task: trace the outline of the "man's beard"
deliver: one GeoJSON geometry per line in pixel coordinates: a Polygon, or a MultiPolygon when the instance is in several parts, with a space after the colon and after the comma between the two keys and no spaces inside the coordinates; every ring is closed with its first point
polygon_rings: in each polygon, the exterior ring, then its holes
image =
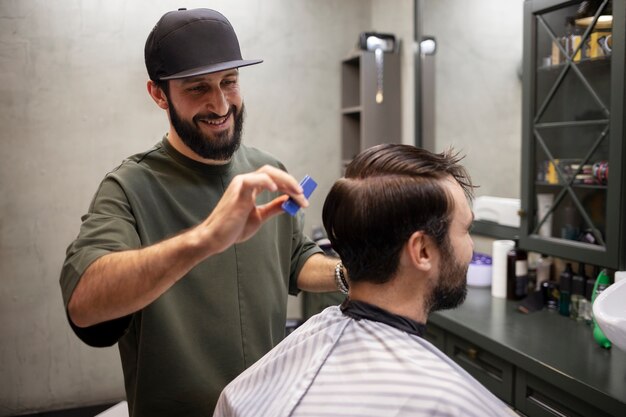
{"type": "Polygon", "coordinates": [[[172,103],[169,101],[170,119],[174,129],[185,145],[189,147],[194,153],[203,158],[222,161],[228,161],[240,146],[243,127],[245,109],[243,103],[239,112],[234,104],[229,108],[228,115],[234,117],[234,127],[232,136],[227,129],[210,137],[203,132],[199,126],[200,119],[218,119],[224,116],[213,113],[207,114],[199,114],[194,116],[191,122],[187,122],[180,117],[172,103]]]}
{"type": "Polygon", "coordinates": [[[431,293],[427,301],[426,306],[429,313],[434,311],[455,308],[463,303],[467,294],[467,287],[466,278],[469,265],[460,263],[455,257],[450,242],[446,239],[441,246],[441,265],[438,283],[431,293]]]}

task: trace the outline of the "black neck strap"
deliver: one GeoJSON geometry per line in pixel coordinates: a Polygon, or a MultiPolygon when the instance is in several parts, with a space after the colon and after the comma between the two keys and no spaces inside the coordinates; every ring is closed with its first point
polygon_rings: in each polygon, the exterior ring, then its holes
{"type": "Polygon", "coordinates": [[[422,337],[427,327],[423,324],[402,316],[391,313],[378,307],[361,301],[357,301],[346,299],[340,307],[343,314],[356,320],[365,319],[383,323],[405,332],[422,337]]]}

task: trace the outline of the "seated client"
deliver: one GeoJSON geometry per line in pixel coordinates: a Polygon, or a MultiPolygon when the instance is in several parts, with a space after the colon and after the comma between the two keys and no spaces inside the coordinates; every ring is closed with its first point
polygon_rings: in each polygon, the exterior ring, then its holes
{"type": "Polygon", "coordinates": [[[341,257],[349,278],[349,296],[341,306],[333,306],[312,317],[261,359],[227,386],[220,397],[214,416],[496,416],[516,414],[472,377],[423,337],[429,313],[439,309],[454,308],[463,302],[466,294],[466,272],[472,257],[473,243],[469,232],[473,217],[469,202],[472,196],[471,180],[459,162],[461,157],[449,151],[437,155],[408,145],[386,144],[365,150],[348,165],[345,176],[336,182],[327,196],[323,210],[323,222],[333,248],[341,257]]]}

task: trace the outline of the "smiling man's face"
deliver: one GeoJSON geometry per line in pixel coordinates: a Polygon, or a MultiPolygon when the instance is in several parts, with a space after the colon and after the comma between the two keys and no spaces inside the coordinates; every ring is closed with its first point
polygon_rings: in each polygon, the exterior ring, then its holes
{"type": "Polygon", "coordinates": [[[169,81],[168,93],[169,112],[170,120],[174,129],[185,145],[202,158],[216,160],[229,160],[240,145],[243,126],[244,112],[244,107],[239,88],[238,73],[235,69],[183,79],[169,81]]]}

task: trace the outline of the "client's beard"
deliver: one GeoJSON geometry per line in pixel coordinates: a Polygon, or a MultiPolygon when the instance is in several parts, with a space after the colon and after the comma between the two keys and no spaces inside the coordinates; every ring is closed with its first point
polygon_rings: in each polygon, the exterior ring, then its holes
{"type": "Polygon", "coordinates": [[[426,310],[428,313],[439,310],[450,309],[456,308],[464,302],[467,294],[467,283],[466,278],[469,265],[462,264],[456,260],[449,241],[445,241],[441,247],[441,269],[438,283],[429,296],[426,303],[426,310]]]}

